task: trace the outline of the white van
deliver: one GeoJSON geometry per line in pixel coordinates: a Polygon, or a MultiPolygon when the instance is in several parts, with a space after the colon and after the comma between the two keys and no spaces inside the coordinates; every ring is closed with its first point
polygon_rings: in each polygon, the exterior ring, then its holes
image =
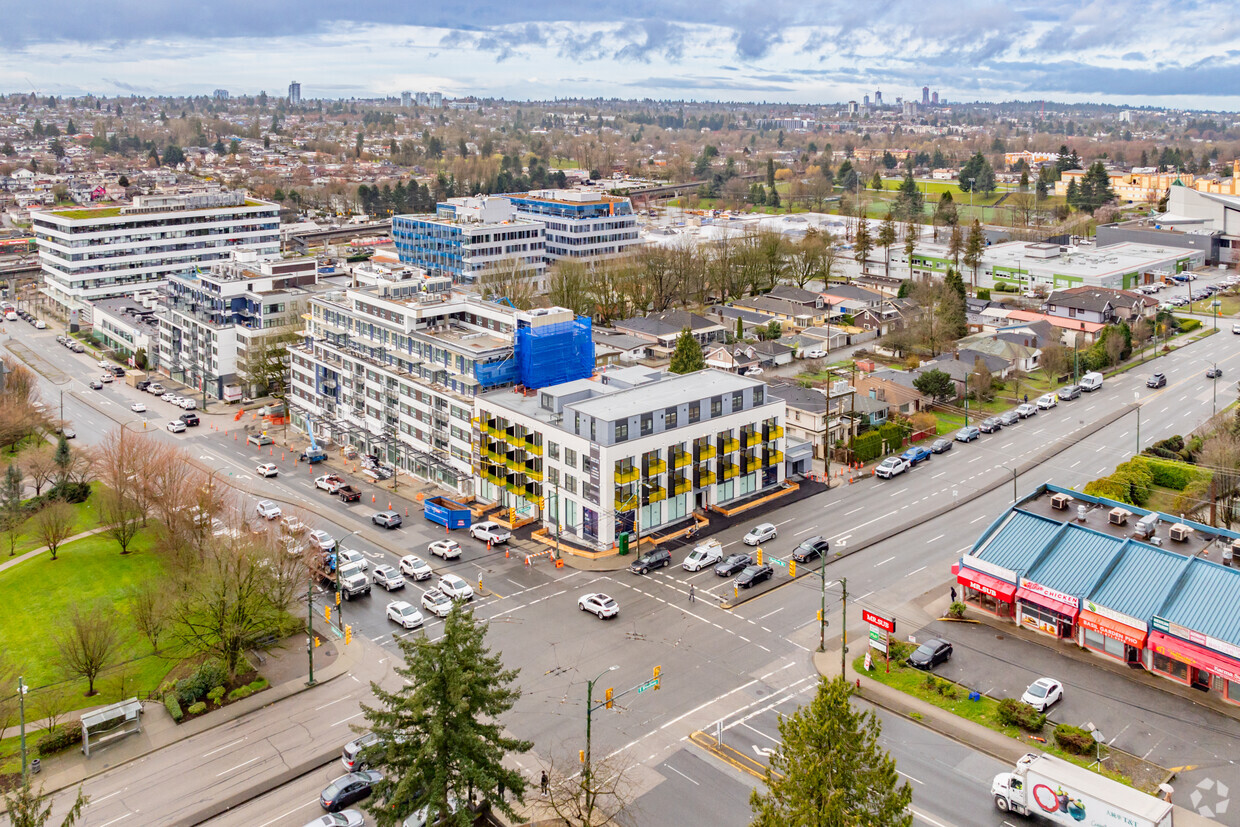
{"type": "Polygon", "coordinates": [[[1099,372],[1089,372],[1082,377],[1080,384],[1081,389],[1086,392],[1091,392],[1101,388],[1103,386],[1104,376],[1099,372]]]}

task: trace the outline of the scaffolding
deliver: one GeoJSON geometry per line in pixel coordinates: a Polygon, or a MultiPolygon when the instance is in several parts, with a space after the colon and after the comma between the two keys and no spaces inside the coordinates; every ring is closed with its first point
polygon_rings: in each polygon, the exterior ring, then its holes
{"type": "Polygon", "coordinates": [[[576,317],[575,319],[536,327],[522,320],[516,334],[515,351],[519,383],[528,388],[535,389],[592,377],[595,362],[591,320],[587,317],[576,317]]]}

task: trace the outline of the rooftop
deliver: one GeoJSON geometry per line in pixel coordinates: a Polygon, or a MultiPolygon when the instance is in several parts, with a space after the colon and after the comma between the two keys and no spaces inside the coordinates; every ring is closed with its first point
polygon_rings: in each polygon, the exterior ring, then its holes
{"type": "Polygon", "coordinates": [[[569,404],[574,411],[602,420],[617,420],[663,408],[757,386],[766,387],[762,381],[712,369],[706,369],[683,375],[668,374],[656,381],[630,389],[611,393],[604,398],[595,398],[569,404]]]}

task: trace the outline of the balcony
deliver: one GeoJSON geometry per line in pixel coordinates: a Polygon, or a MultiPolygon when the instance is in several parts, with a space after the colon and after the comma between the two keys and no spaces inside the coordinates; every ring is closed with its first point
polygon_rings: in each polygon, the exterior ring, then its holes
{"type": "Polygon", "coordinates": [[[735,438],[728,436],[721,436],[718,442],[719,454],[730,454],[740,449],[740,442],[735,438]]]}
{"type": "Polygon", "coordinates": [[[666,499],[667,495],[667,490],[660,486],[651,486],[646,489],[645,501],[647,504],[656,503],[666,499]]]}
{"type": "Polygon", "coordinates": [[[742,446],[748,448],[756,444],[759,440],[758,434],[756,430],[751,428],[746,428],[741,430],[740,434],[740,438],[742,446]]]}
{"type": "Polygon", "coordinates": [[[649,477],[657,476],[664,473],[667,469],[667,463],[663,459],[653,458],[646,462],[646,475],[649,477]]]}
{"type": "Polygon", "coordinates": [[[672,494],[678,496],[687,493],[692,489],[692,481],[686,476],[676,476],[672,482],[672,494]]]}
{"type": "Polygon", "coordinates": [[[730,462],[722,462],[720,468],[719,477],[720,481],[726,481],[735,478],[739,472],[739,468],[737,464],[730,462]]]}
{"type": "Polygon", "coordinates": [[[543,456],[543,447],[540,443],[536,442],[532,435],[526,437],[520,444],[528,451],[533,454],[539,456],[543,456]]]}
{"type": "Polygon", "coordinates": [[[485,425],[483,429],[486,433],[495,438],[501,440],[507,440],[509,435],[501,428],[489,421],[485,425]]]}
{"type": "Polygon", "coordinates": [[[767,466],[778,464],[784,460],[784,454],[782,451],[769,449],[764,452],[764,462],[767,466]]]}
{"type": "Polygon", "coordinates": [[[616,466],[614,476],[614,480],[617,485],[622,485],[636,482],[640,475],[639,469],[635,466],[616,466]]]}
{"type": "Polygon", "coordinates": [[[638,499],[635,494],[626,491],[620,488],[616,488],[614,498],[614,510],[617,512],[625,512],[635,510],[638,499]]]}
{"type": "Polygon", "coordinates": [[[694,451],[697,463],[713,459],[716,455],[716,447],[708,442],[704,444],[695,444],[694,451]]]}
{"type": "Polygon", "coordinates": [[[784,428],[776,424],[768,424],[764,429],[765,440],[768,441],[780,438],[784,436],[784,428]]]}
{"type": "Polygon", "coordinates": [[[678,450],[671,453],[672,465],[674,469],[679,469],[688,466],[694,460],[689,453],[682,450],[678,450]]]}
{"type": "Polygon", "coordinates": [[[522,470],[529,478],[538,482],[542,482],[544,478],[543,472],[539,469],[527,464],[528,465],[523,466],[522,470]]]}
{"type": "Polygon", "coordinates": [[[695,473],[695,483],[698,488],[702,488],[714,484],[717,480],[715,473],[707,468],[703,468],[699,467],[695,473]]]}

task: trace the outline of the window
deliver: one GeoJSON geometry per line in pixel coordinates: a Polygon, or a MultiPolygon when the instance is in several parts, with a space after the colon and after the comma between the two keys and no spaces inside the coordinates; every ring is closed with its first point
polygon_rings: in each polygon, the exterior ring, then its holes
{"type": "Polygon", "coordinates": [[[760,385],[753,389],[753,404],[756,406],[764,404],[764,387],[760,385]]]}
{"type": "Polygon", "coordinates": [[[650,435],[653,431],[653,415],[650,413],[641,414],[640,425],[640,432],[642,436],[650,435]]]}
{"type": "Polygon", "coordinates": [[[590,438],[592,442],[596,441],[596,427],[597,419],[591,416],[590,421],[590,438]]]}
{"type": "Polygon", "coordinates": [[[734,412],[742,410],[744,405],[743,391],[734,391],[732,397],[731,410],[734,412]]]}
{"type": "Polygon", "coordinates": [[[716,418],[722,415],[722,396],[716,396],[711,398],[711,417],[716,418]]]}
{"type": "Polygon", "coordinates": [[[689,403],[688,420],[690,424],[697,423],[700,419],[700,401],[693,401],[689,403]]]}
{"type": "Polygon", "coordinates": [[[626,441],[628,438],[628,422],[627,421],[618,421],[615,425],[615,439],[616,443],[626,441]]]}
{"type": "Polygon", "coordinates": [[[554,486],[559,483],[559,469],[555,467],[549,467],[547,470],[547,477],[548,483],[554,486]]]}
{"type": "Polygon", "coordinates": [[[564,463],[571,468],[576,468],[577,464],[577,454],[574,450],[565,448],[564,453],[564,463]]]}
{"type": "Polygon", "coordinates": [[[547,444],[547,450],[549,458],[555,460],[559,460],[559,447],[558,443],[549,441],[547,444]]]}
{"type": "Polygon", "coordinates": [[[570,494],[576,494],[577,486],[577,482],[575,477],[566,474],[563,479],[563,483],[562,484],[565,491],[570,494]]]}
{"type": "Polygon", "coordinates": [[[665,428],[670,430],[677,427],[677,423],[678,411],[676,407],[670,407],[665,410],[665,428]]]}

